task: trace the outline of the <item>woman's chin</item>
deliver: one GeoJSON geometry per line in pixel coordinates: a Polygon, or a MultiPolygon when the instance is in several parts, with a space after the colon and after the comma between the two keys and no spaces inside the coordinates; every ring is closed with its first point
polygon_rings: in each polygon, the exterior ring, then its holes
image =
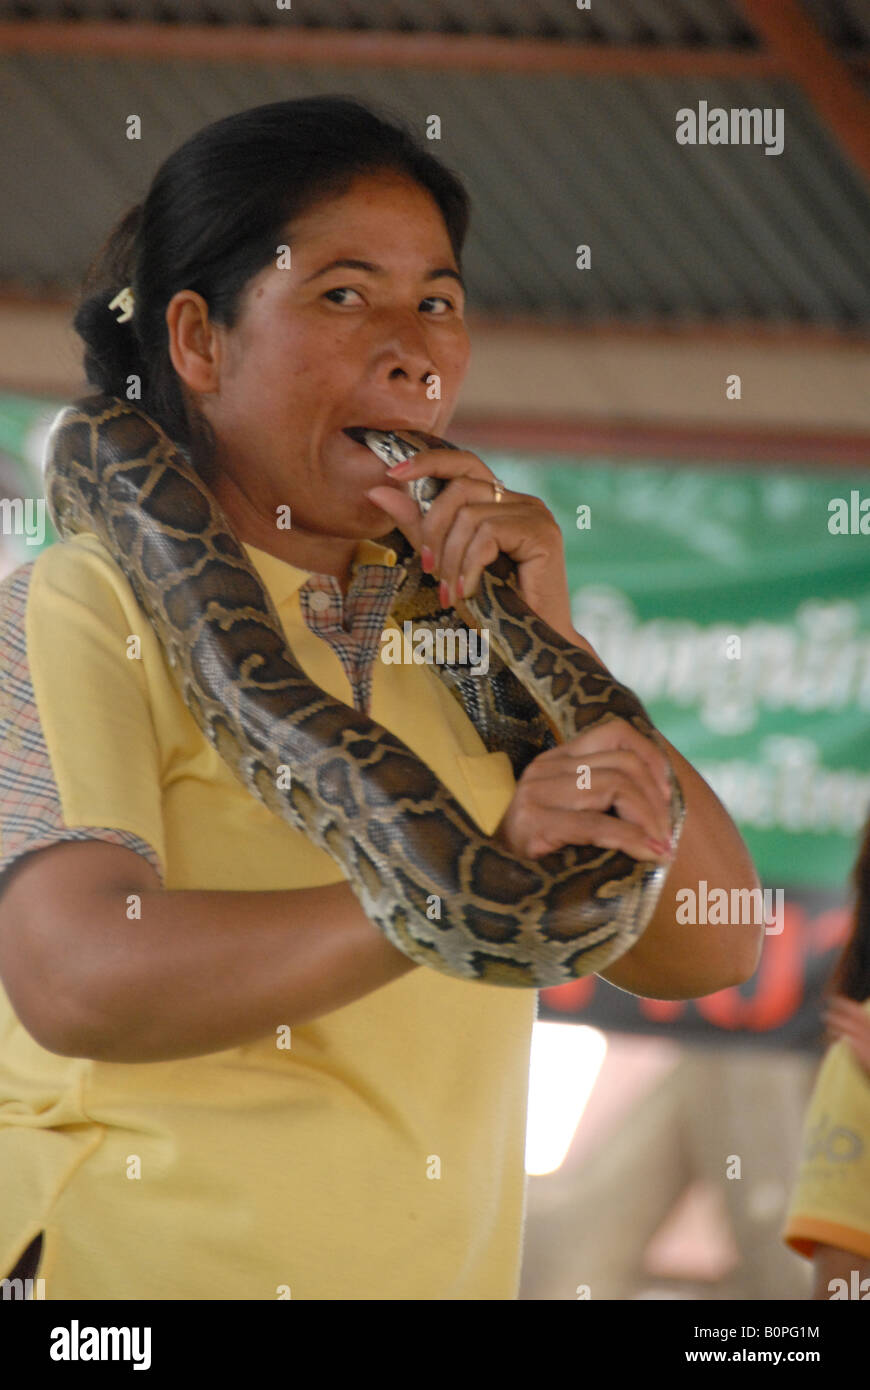
{"type": "Polygon", "coordinates": [[[371,511],[372,521],[365,520],[365,538],[376,540],[391,533],[396,529],[397,522],[374,504],[368,503],[367,513],[371,511]]]}
{"type": "Polygon", "coordinates": [[[395,529],[397,524],[394,518],[376,503],[367,497],[363,496],[360,503],[359,514],[359,522],[366,527],[366,535],[386,534],[395,529]]]}

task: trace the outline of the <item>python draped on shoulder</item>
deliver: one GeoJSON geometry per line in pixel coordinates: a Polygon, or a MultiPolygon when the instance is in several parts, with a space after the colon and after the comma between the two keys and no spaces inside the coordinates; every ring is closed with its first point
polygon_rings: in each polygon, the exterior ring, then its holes
{"type": "MultiPolygon", "coordinates": [[[[47,446],[46,494],[55,527],[62,540],[80,532],[95,532],[121,568],[157,634],[184,701],[205,735],[250,793],[336,859],[373,924],[408,958],[457,978],[508,986],[549,988],[601,970],[627,952],[648,926],[668,869],[591,845],[570,847],[535,860],[518,859],[480,830],[431,770],[393,734],[314,685],[291,653],[272,602],[229,522],[181,449],[137,406],[111,396],[93,396],[63,409],[52,426],[47,446]],[[278,767],[291,768],[290,786],[279,788],[278,767]]],[[[391,614],[400,625],[476,627],[490,633],[490,667],[486,677],[443,664],[432,668],[462,704],[489,750],[504,749],[517,776],[540,751],[617,716],[665,748],[637,697],[540,620],[520,598],[514,565],[504,553],[483,574],[476,594],[445,613],[437,602],[438,585],[398,529],[383,540],[395,549],[407,572],[391,614]]],[[[407,457],[425,447],[456,447],[426,434],[364,431],[365,441],[381,458],[407,457]]],[[[675,844],[686,815],[681,791],[671,768],[670,824],[675,844]]],[[[428,478],[410,488],[423,510],[442,484],[428,478]]]]}

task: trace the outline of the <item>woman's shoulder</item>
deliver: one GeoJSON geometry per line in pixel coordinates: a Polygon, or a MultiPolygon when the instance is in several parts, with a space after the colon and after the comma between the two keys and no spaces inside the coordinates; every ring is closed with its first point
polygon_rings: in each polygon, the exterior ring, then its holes
{"type": "Polygon", "coordinates": [[[46,643],[66,645],[89,636],[99,641],[98,633],[120,635],[143,630],[147,625],[128,580],[108,549],[96,535],[89,533],[51,544],[32,560],[17,567],[0,582],[0,635],[5,643],[23,646],[31,653],[46,643]]]}
{"type": "Polygon", "coordinates": [[[47,547],[31,562],[20,567],[7,578],[7,585],[18,579],[19,587],[26,586],[33,601],[59,593],[100,608],[102,598],[114,597],[121,600],[122,606],[127,607],[133,598],[131,587],[123,571],[99,537],[92,533],[82,533],[67,540],[55,542],[47,547]]]}
{"type": "Polygon", "coordinates": [[[75,535],[66,540],[56,542],[46,547],[34,561],[34,572],[73,577],[88,574],[105,574],[108,578],[124,574],[104,543],[95,533],[88,532],[75,535]]]}

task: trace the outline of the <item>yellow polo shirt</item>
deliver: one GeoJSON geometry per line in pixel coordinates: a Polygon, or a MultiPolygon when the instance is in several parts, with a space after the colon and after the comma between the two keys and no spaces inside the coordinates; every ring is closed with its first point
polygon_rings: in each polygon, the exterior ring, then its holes
{"type": "MultiPolygon", "coordinates": [[[[38,1230],[46,1233],[40,1269],[47,1299],[512,1299],[517,1296],[524,1203],[524,1143],[529,1050],[538,994],[461,981],[422,967],[344,1008],[291,1030],[289,1049],[276,1037],[187,1060],[123,1065],[55,1056],[31,1039],[0,990],[0,1275],[6,1274],[38,1230]]],[[[178,694],[154,633],[122,573],[96,537],[88,535],[49,549],[0,587],[0,649],[24,651],[4,693],[0,666],[0,871],[40,844],[71,838],[98,838],[135,847],[154,864],[166,889],[279,890],[334,884],[344,876],[331,858],[243,790],[200,732],[178,694]],[[46,795],[46,768],[57,805],[55,830],[26,817],[35,797],[46,795]],[[127,657],[130,635],[141,641],[141,660],[127,657]]],[[[516,785],[506,754],[489,754],[464,713],[429,667],[375,662],[371,714],[427,762],[487,834],[495,830],[516,785]]],[[[308,573],[248,545],[297,658],[315,683],[350,705],[350,683],[335,652],[303,624],[298,595],[308,573]]],[[[393,552],[364,541],[356,562],[394,563],[393,552]]]]}
{"type": "MultiPolygon", "coordinates": [[[[806,1117],[801,1161],[783,1235],[787,1244],[798,1253],[810,1259],[819,1242],[870,1259],[870,1079],[846,1042],[840,1039],[829,1048],[818,1075],[806,1117]]],[[[870,998],[863,1005],[870,1013],[870,998]]]]}

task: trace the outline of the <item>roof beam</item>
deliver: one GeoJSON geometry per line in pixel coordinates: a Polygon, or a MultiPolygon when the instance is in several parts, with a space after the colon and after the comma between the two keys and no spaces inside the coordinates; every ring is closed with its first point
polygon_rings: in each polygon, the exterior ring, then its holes
{"type": "Polygon", "coordinates": [[[870,433],[855,431],[801,431],[778,428],[748,427],[741,429],[715,425],[696,426],[682,422],[617,422],[609,418],[560,421],[531,416],[513,418],[458,411],[452,427],[455,437],[461,437],[463,447],[501,449],[523,453],[547,453],[627,459],[689,460],[697,464],[735,464],[751,468],[760,464],[812,470],[828,467],[854,468],[864,474],[870,449],[870,433]]]}
{"type": "Polygon", "coordinates": [[[571,41],[498,36],[307,29],[240,25],[171,25],[144,22],[58,21],[0,22],[0,54],[71,55],[80,58],[144,59],[342,67],[359,69],[392,68],[482,72],[490,71],[548,75],[560,74],[763,78],[781,74],[783,64],[776,54],[719,49],[633,47],[571,41]]]}
{"type": "Polygon", "coordinates": [[[778,61],[786,76],[802,89],[854,165],[870,182],[870,103],[846,64],[833,52],[796,0],[740,0],[749,22],[766,43],[768,53],[778,61]]]}

